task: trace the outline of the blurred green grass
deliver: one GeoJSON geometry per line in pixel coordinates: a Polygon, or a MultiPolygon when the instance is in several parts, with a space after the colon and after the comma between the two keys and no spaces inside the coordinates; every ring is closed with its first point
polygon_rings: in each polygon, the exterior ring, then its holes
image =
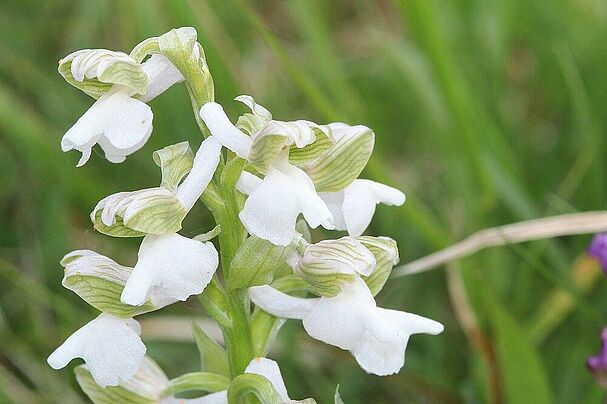
{"type": "MultiPolygon", "coordinates": [[[[0,280],[0,402],[76,402],[83,400],[70,371],[51,371],[45,358],[65,337],[96,314],[61,284],[60,258],[71,249],[91,248],[127,263],[134,261],[138,240],[113,240],[92,231],[87,215],[99,199],[113,192],[150,186],[156,171],[150,152],[179,140],[199,140],[185,88],[173,88],[153,102],[155,132],[146,147],[118,166],[95,155],[84,168],[76,169],[77,152],[62,154],[59,144],[62,134],[91,105],[91,100],[64,82],[55,70],[59,58],[82,47],[129,50],[141,40],[187,24],[196,27],[215,80],[217,98],[232,114],[238,113],[231,99],[245,92],[270,109],[279,120],[303,118],[318,122],[341,121],[366,124],[376,130],[376,151],[364,175],[403,189],[409,198],[403,208],[380,208],[368,234],[385,234],[398,240],[403,262],[418,258],[482,228],[547,215],[604,208],[606,197],[604,132],[607,125],[607,58],[603,44],[607,34],[607,3],[599,0],[408,0],[348,1],[292,0],[282,1],[210,0],[130,1],[4,0],[0,2],[0,280]]],[[[364,374],[348,354],[309,340],[298,323],[288,324],[273,357],[280,362],[291,395],[329,401],[337,384],[346,403],[443,402],[485,403],[491,398],[490,369],[496,370],[505,402],[603,402],[603,393],[584,369],[585,358],[598,350],[598,332],[607,318],[606,283],[600,279],[588,294],[572,283],[572,269],[590,237],[574,237],[486,251],[462,261],[460,269],[470,303],[495,354],[491,367],[465,336],[450,300],[448,280],[443,270],[392,280],[378,298],[381,306],[409,310],[444,322],[447,331],[439,337],[412,337],[404,372],[385,379],[364,374]],[[572,292],[575,307],[537,335],[539,306],[555,288],[572,292]]],[[[194,344],[148,341],[149,353],[173,376],[197,367],[194,344]]],[[[210,216],[200,208],[189,218],[185,232],[191,235],[211,229],[210,216]]],[[[202,308],[193,303],[170,308],[159,314],[202,315],[202,308]]]]}

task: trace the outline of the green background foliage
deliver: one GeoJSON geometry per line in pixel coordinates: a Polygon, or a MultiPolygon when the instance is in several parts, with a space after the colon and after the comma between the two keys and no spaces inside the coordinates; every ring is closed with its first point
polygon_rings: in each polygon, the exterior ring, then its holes
{"type": "MultiPolygon", "coordinates": [[[[606,197],[604,132],[607,125],[607,3],[600,0],[354,0],[350,1],[144,0],[131,1],[1,0],[0,5],[0,349],[0,402],[31,403],[82,402],[72,371],[53,371],[45,362],[50,351],[97,313],[61,285],[61,256],[74,249],[91,248],[128,266],[134,263],[138,240],[115,240],[95,232],[87,216],[97,201],[111,193],[154,186],[161,180],[151,152],[187,139],[197,148],[200,140],[184,85],[175,87],[151,103],[154,113],[154,133],[147,145],[120,165],[109,164],[97,152],[83,168],[75,169],[79,152],[61,153],[60,137],[92,103],[92,99],[66,84],[56,70],[58,59],[82,47],[128,51],[141,40],[187,24],[197,28],[216,84],[217,99],[232,116],[244,111],[232,98],[248,93],[281,120],[304,118],[317,122],[339,121],[368,124],[376,133],[376,150],[363,176],[398,187],[408,195],[407,203],[401,208],[380,207],[367,234],[386,235],[398,241],[403,262],[411,261],[483,228],[553,214],[604,209],[606,197]]],[[[414,336],[410,341],[405,369],[393,377],[366,376],[349,354],[309,339],[298,322],[288,323],[269,356],[279,361],[291,396],[331,402],[337,383],[344,403],[451,402],[602,402],[603,392],[584,369],[585,358],[599,349],[598,335],[607,318],[606,283],[600,276],[582,286],[574,281],[574,274],[598,272],[596,264],[582,257],[590,236],[578,236],[488,250],[461,261],[456,267],[391,280],[377,298],[380,305],[422,314],[446,324],[441,336],[414,336]],[[465,332],[459,322],[472,313],[480,325],[465,332]]],[[[200,368],[188,319],[205,313],[194,300],[143,316],[147,349],[171,377],[200,368]],[[182,329],[172,330],[167,321],[183,320],[182,329]]],[[[189,215],[182,234],[192,236],[212,229],[210,214],[200,206],[189,215]]]]}

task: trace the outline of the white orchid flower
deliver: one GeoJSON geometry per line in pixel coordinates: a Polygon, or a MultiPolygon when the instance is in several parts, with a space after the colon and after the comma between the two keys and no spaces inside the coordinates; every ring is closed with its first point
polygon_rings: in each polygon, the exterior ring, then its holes
{"type": "MultiPolygon", "coordinates": [[[[273,360],[259,357],[252,360],[245,370],[245,373],[260,375],[264,377],[271,383],[281,399],[283,404],[290,403],[299,403],[300,401],[291,400],[288,395],[286,387],[278,364],[273,360]]],[[[197,399],[196,404],[228,404],[227,391],[221,391],[219,392],[213,393],[197,399]]]]}
{"type": "Polygon", "coordinates": [[[377,204],[381,203],[394,206],[401,206],[405,201],[405,195],[400,191],[391,187],[374,181],[363,179],[356,179],[342,190],[337,192],[320,193],[320,196],[324,201],[333,215],[335,229],[340,230],[347,230],[350,236],[357,237],[361,235],[369,225],[373,217],[377,204]]]}
{"type": "Polygon", "coordinates": [[[69,82],[98,99],[89,109],[63,136],[61,144],[63,152],[75,149],[83,152],[77,166],[83,166],[90,157],[93,145],[99,144],[110,162],[119,163],[143,146],[151,135],[153,114],[147,103],[174,84],[183,81],[183,77],[167,58],[155,54],[141,65],[127,54],[100,49],[76,51],[60,61],[60,71],[69,82]]]}
{"type": "Polygon", "coordinates": [[[279,318],[302,320],[304,328],[311,337],[351,352],[365,371],[382,376],[396,373],[404,366],[405,350],[410,336],[417,333],[438,334],[443,331],[443,326],[438,322],[410,313],[378,308],[368,287],[361,278],[354,281],[338,295],[334,297],[306,298],[293,297],[283,293],[267,285],[249,288],[251,300],[263,310],[279,318]]]}
{"type": "Polygon", "coordinates": [[[139,337],[140,329],[139,323],[132,319],[124,319],[103,313],[85,325],[74,333],[59,347],[50,355],[47,361],[55,370],[65,367],[73,358],[83,358],[96,383],[101,386],[115,386],[127,381],[138,371],[142,363],[146,350],[145,346],[139,337]]]}
{"type": "MultiPolygon", "coordinates": [[[[90,216],[97,230],[103,233],[115,236],[140,236],[146,234],[161,234],[172,233],[180,230],[182,221],[209,184],[220,161],[221,144],[211,136],[203,141],[194,158],[191,170],[180,185],[179,181],[188,172],[182,168],[172,170],[180,172],[177,177],[173,176],[173,184],[159,187],[129,192],[120,192],[109,196],[101,200],[95,207],[90,216]]],[[[163,177],[170,177],[168,173],[172,167],[168,167],[165,171],[163,167],[163,177]]]]}
{"type": "Polygon", "coordinates": [[[284,122],[271,120],[271,116],[266,109],[254,103],[251,98],[238,98],[250,107],[256,120],[250,126],[257,130],[249,136],[232,124],[221,106],[216,103],[207,103],[200,110],[201,117],[213,135],[219,142],[242,158],[246,159],[266,175],[262,179],[244,171],[237,186],[240,191],[249,195],[239,216],[249,233],[269,241],[277,245],[288,245],[292,240],[298,215],[302,214],[310,227],[315,228],[321,225],[329,229],[333,228],[331,213],[316,191],[314,184],[308,175],[301,169],[289,163],[288,156],[289,147],[303,148],[313,142],[315,138],[311,123],[306,121],[284,122]]]}
{"type": "Polygon", "coordinates": [[[168,234],[164,235],[148,235],[144,238],[139,250],[137,263],[126,283],[121,298],[122,303],[134,306],[141,306],[149,299],[156,308],[178,300],[186,300],[189,296],[201,293],[210,281],[218,266],[219,261],[217,251],[211,242],[204,243],[175,234],[168,234]]]}

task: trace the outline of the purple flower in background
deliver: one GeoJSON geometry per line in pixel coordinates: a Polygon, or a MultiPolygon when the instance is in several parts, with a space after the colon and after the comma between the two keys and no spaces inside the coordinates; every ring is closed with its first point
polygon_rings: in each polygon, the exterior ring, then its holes
{"type": "Polygon", "coordinates": [[[597,258],[604,272],[607,273],[607,233],[600,233],[595,236],[593,240],[588,249],[588,254],[592,257],[597,258]]]}
{"type": "Polygon", "coordinates": [[[598,355],[590,357],[587,361],[587,365],[588,369],[592,372],[595,379],[602,387],[607,387],[607,326],[601,333],[602,344],[600,352],[598,355]]]}

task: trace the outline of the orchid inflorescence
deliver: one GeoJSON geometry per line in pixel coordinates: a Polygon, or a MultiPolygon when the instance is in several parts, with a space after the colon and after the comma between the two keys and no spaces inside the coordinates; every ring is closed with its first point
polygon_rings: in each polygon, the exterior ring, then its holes
{"type": "Polygon", "coordinates": [[[318,124],[304,120],[286,122],[275,120],[270,112],[245,94],[235,98],[249,109],[233,123],[214,98],[213,81],[194,28],[180,28],[139,43],[130,54],[99,49],[77,50],[59,62],[59,71],[68,82],[97,100],[65,134],[61,143],[63,151],[75,149],[83,154],[77,166],[86,164],[96,143],[110,162],[120,163],[143,146],[152,133],[153,112],[146,103],[183,80],[192,100],[195,117],[204,139],[195,154],[187,141],[173,144],[155,152],[152,158],[161,170],[160,186],[113,194],[101,200],[90,214],[95,230],[113,237],[143,237],[135,266],[130,268],[92,250],[77,250],[66,255],[60,263],[65,269],[63,284],[102,313],[78,330],[48,357],[49,364],[58,370],[75,358],[85,359],[74,371],[81,387],[94,402],[173,402],[182,390],[200,390],[210,394],[190,401],[205,403],[237,402],[250,393],[263,402],[290,402],[277,363],[264,357],[285,319],[300,319],[310,337],[351,352],[364,371],[378,375],[391,375],[402,369],[408,338],[415,333],[440,334],[444,328],[440,323],[414,314],[377,307],[374,297],[381,291],[399,257],[396,242],[390,238],[364,235],[378,203],[401,206],[406,198],[398,189],[359,177],[371,155],[376,135],[367,126],[340,123],[318,124]],[[206,369],[188,376],[188,384],[179,378],[170,380],[146,353],[136,317],[197,294],[208,313],[223,330],[225,349],[198,328],[194,331],[206,369]],[[213,231],[190,239],[178,234],[189,211],[201,200],[217,221],[213,231]],[[317,227],[348,232],[345,237],[312,243],[309,230],[317,227]],[[220,255],[211,240],[217,236],[220,255]]]}

